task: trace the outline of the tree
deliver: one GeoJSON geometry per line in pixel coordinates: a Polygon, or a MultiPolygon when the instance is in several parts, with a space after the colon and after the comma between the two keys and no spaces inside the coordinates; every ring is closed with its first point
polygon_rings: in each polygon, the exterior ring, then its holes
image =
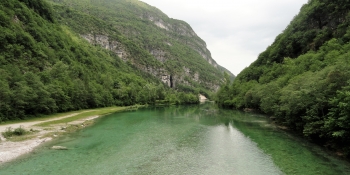
{"type": "Polygon", "coordinates": [[[333,141],[332,146],[336,148],[341,145],[344,147],[343,150],[347,156],[348,155],[350,154],[350,98],[350,86],[348,85],[342,90],[337,92],[337,93],[336,97],[332,98],[330,102],[331,107],[324,124],[325,136],[329,138],[333,141]]]}

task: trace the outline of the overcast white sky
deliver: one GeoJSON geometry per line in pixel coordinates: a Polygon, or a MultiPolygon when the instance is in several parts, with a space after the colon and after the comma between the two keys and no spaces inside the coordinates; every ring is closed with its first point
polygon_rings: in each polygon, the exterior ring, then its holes
{"type": "Polygon", "coordinates": [[[194,30],[207,44],[208,49],[211,51],[213,59],[219,64],[229,70],[236,75],[246,67],[256,60],[259,53],[263,52],[274,41],[275,37],[285,29],[294,16],[298,14],[300,9],[303,4],[307,3],[308,0],[140,0],[152,6],[156,7],[172,18],[183,20],[190,24],[194,30]]]}

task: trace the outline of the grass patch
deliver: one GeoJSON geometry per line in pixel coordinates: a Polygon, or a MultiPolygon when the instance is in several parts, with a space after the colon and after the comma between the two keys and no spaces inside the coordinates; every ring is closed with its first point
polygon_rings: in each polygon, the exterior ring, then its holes
{"type": "Polygon", "coordinates": [[[74,111],[62,113],[53,114],[49,115],[45,115],[41,117],[25,119],[23,120],[18,120],[8,121],[1,123],[0,124],[1,125],[15,124],[18,123],[28,122],[43,121],[52,119],[61,117],[69,115],[76,113],[82,113],[80,112],[91,111],[87,109],[87,110],[74,111]]]}
{"type": "MultiPolygon", "coordinates": [[[[105,115],[117,112],[126,111],[131,111],[136,110],[141,107],[144,107],[144,105],[133,105],[135,106],[123,107],[111,107],[95,109],[90,109],[56,114],[43,117],[30,119],[24,122],[43,121],[43,123],[38,124],[34,126],[46,127],[51,125],[60,124],[66,124],[73,121],[84,119],[88,117],[105,115]],[[60,119],[56,118],[64,117],[68,115],[72,115],[73,114],[78,114],[71,117],[60,119]],[[45,122],[45,120],[49,120],[52,119],[56,119],[58,120],[49,121],[45,122]]],[[[1,133],[5,138],[9,140],[14,142],[26,140],[36,137],[35,133],[40,131],[31,129],[28,131],[21,127],[14,129],[10,127],[6,129],[6,131],[1,133]]],[[[84,123],[77,125],[70,125],[60,129],[66,132],[50,132],[44,135],[44,137],[56,137],[65,133],[71,133],[88,126],[93,124],[95,122],[92,120],[82,122],[84,123]]],[[[8,122],[5,124],[14,123],[19,123],[24,121],[14,121],[8,122]]],[[[42,128],[45,130],[51,130],[54,128],[42,128]]]]}
{"type": "Polygon", "coordinates": [[[13,129],[11,127],[7,128],[5,132],[2,132],[2,135],[6,138],[8,139],[9,138],[13,136],[21,136],[26,134],[28,132],[20,126],[19,128],[13,129]]]}
{"type": "Polygon", "coordinates": [[[80,114],[67,118],[41,123],[35,126],[37,126],[46,127],[52,125],[58,124],[67,123],[78,120],[86,118],[92,116],[97,116],[106,115],[112,113],[129,110],[133,110],[137,109],[142,106],[136,105],[135,106],[125,107],[114,107],[102,108],[85,111],[80,112],[80,114]]]}
{"type": "MultiPolygon", "coordinates": [[[[30,118],[22,120],[15,120],[3,122],[0,122],[0,125],[4,125],[20,123],[27,122],[43,121],[57,118],[62,117],[76,113],[83,113],[88,112],[93,110],[96,111],[107,110],[105,111],[111,110],[110,114],[111,113],[113,113],[113,109],[116,108],[126,108],[121,110],[132,110],[140,108],[138,107],[142,107],[145,105],[133,105],[135,106],[123,107],[112,107],[93,109],[86,109],[77,111],[73,111],[62,113],[53,114],[49,115],[46,115],[34,118],[30,118]]],[[[120,110],[118,110],[114,112],[118,112],[120,110]]],[[[104,114],[99,114],[102,115],[106,115],[104,114]]],[[[107,112],[106,114],[108,114],[107,112]]]]}
{"type": "Polygon", "coordinates": [[[29,133],[24,135],[18,136],[14,136],[7,139],[10,141],[15,142],[19,142],[31,139],[36,137],[37,136],[31,133],[29,133]]]}
{"type": "Polygon", "coordinates": [[[21,141],[33,138],[36,136],[31,134],[38,131],[36,131],[31,129],[30,131],[25,130],[25,129],[20,126],[21,127],[17,128],[14,129],[10,127],[6,129],[6,131],[1,133],[3,136],[4,137],[9,140],[12,141],[16,142],[17,141],[21,141]]]}

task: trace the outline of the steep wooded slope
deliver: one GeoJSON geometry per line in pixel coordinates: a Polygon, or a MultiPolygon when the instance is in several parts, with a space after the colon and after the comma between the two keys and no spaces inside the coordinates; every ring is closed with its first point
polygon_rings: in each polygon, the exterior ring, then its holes
{"type": "MultiPolygon", "coordinates": [[[[192,94],[172,90],[158,79],[136,68],[129,62],[124,62],[115,52],[91,44],[68,27],[57,22],[57,16],[50,4],[42,0],[6,0],[0,2],[0,101],[0,122],[8,120],[21,119],[39,115],[74,110],[119,105],[146,104],[158,102],[169,103],[198,103],[198,92],[192,94]]],[[[126,39],[122,41],[135,50],[129,54],[151,56],[131,41],[126,39]]],[[[116,35],[116,39],[122,36],[116,35]]]]}
{"type": "Polygon", "coordinates": [[[189,25],[183,21],[172,19],[156,8],[137,0],[107,0],[93,1],[87,0],[83,1],[79,0],[52,0],[56,14],[58,15],[61,23],[67,25],[91,43],[99,45],[117,54],[125,61],[137,68],[161,80],[170,87],[183,91],[200,91],[208,96],[211,91],[216,91],[222,81],[219,77],[223,77],[223,71],[227,72],[232,76],[232,74],[220,66],[213,60],[205,42],[199,38],[189,25]]]}
{"type": "Polygon", "coordinates": [[[350,1],[338,0],[311,0],[302,7],[300,12],[293,20],[283,33],[277,36],[273,44],[260,54],[257,60],[239,74],[231,86],[228,81],[219,91],[217,100],[220,105],[228,107],[241,108],[253,108],[272,115],[278,122],[299,133],[321,144],[345,154],[350,155],[350,105],[350,60],[349,54],[350,44],[350,1]]]}

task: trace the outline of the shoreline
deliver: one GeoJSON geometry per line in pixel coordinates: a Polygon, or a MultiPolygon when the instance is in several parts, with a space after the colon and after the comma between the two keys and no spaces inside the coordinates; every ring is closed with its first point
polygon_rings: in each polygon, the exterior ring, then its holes
{"type": "Polygon", "coordinates": [[[138,106],[131,106],[127,107],[113,107],[97,109],[81,111],[74,112],[74,111],[67,113],[67,115],[61,115],[58,117],[51,118],[34,121],[25,121],[17,123],[10,124],[0,125],[0,167],[6,163],[13,161],[23,155],[33,152],[36,148],[44,143],[51,141],[57,138],[61,135],[74,132],[78,130],[82,129],[93,124],[96,119],[100,117],[108,114],[122,111],[140,107],[138,106]],[[8,128],[16,129],[20,127],[31,133],[20,136],[15,136],[9,139],[4,138],[2,134],[8,128]],[[53,124],[49,123],[53,122],[53,124]]]}
{"type": "Polygon", "coordinates": [[[34,126],[36,125],[47,122],[75,116],[82,113],[74,113],[76,114],[69,115],[55,119],[36,122],[25,122],[14,124],[4,125],[0,126],[0,166],[6,163],[8,163],[18,158],[23,155],[30,153],[36,149],[39,146],[46,142],[51,141],[63,134],[70,133],[83,128],[92,124],[94,120],[100,117],[99,115],[89,116],[83,119],[79,119],[68,123],[52,125],[48,127],[34,126]],[[21,136],[16,137],[24,137],[22,141],[13,141],[9,139],[4,138],[1,133],[5,131],[9,127],[14,128],[18,128],[14,126],[21,127],[27,131],[31,130],[35,130],[36,132],[27,135],[21,136]],[[63,130],[70,127],[74,127],[73,131],[63,130]]]}
{"type": "Polygon", "coordinates": [[[48,137],[44,138],[36,138],[23,141],[19,142],[5,141],[1,141],[0,144],[0,166],[3,164],[10,162],[18,158],[23,155],[30,153],[36,148],[43,143],[48,142],[46,141],[50,141],[54,138],[48,137]]]}

